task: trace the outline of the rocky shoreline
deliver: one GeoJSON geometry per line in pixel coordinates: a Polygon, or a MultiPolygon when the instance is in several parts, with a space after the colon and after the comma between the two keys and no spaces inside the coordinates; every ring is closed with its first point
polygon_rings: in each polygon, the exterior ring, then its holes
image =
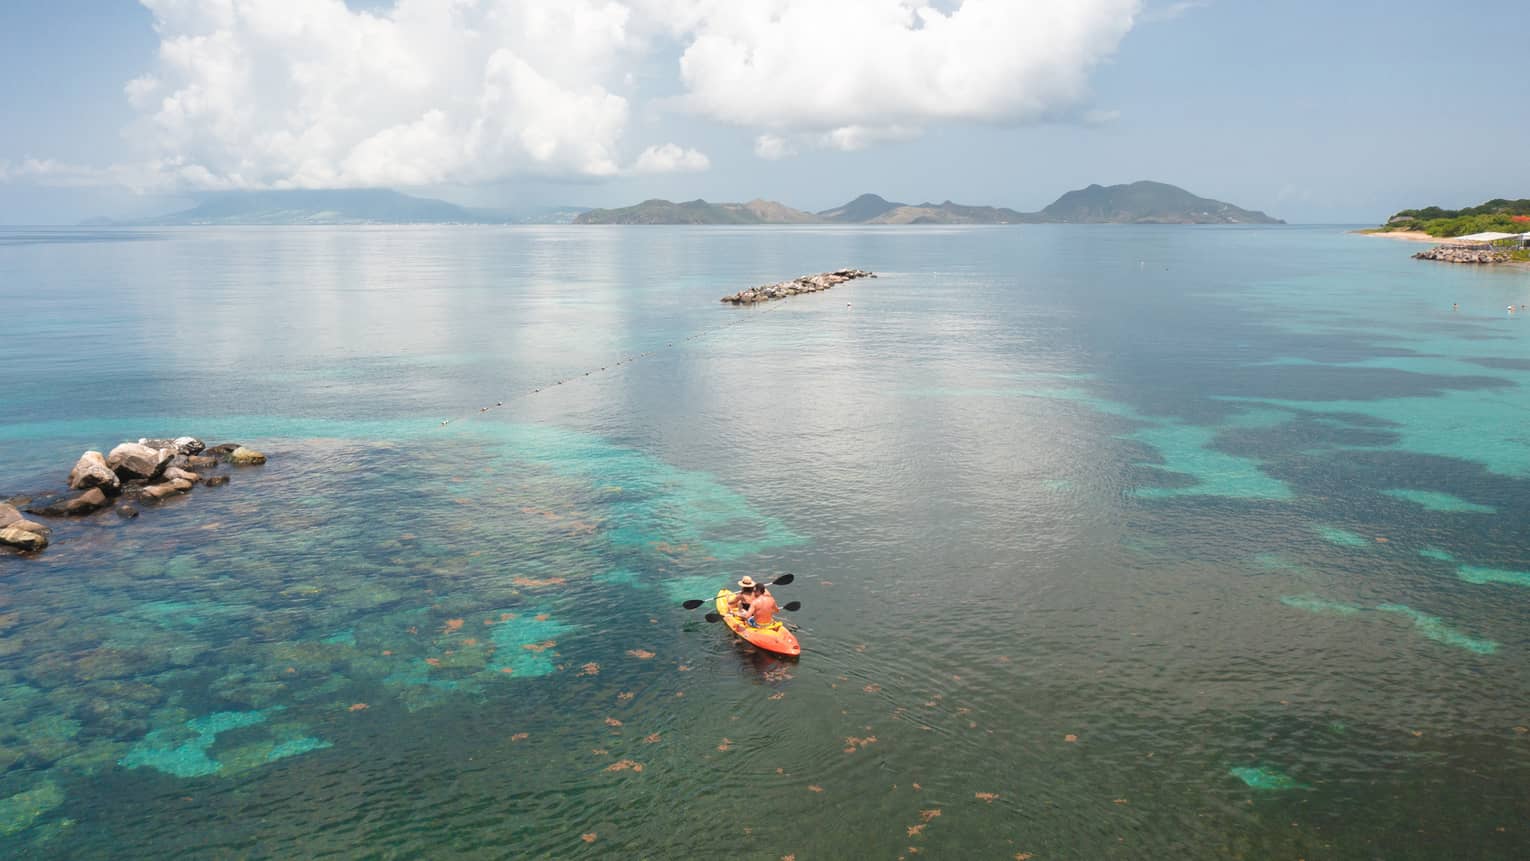
{"type": "Polygon", "coordinates": [[[195,437],[185,436],[172,439],[145,439],[120,444],[104,455],[95,449],[83,453],[67,477],[67,491],[15,496],[0,503],[0,545],[31,554],[48,547],[52,529],[22,515],[33,515],[44,518],[81,517],[112,507],[118,516],[129,520],[140,515],[133,501],[154,502],[189,492],[197,483],[212,488],[229,483],[228,475],[207,475],[224,463],[237,466],[265,464],[266,455],[234,442],[208,447],[195,437]]]}
{"type": "Polygon", "coordinates": [[[793,280],[760,286],[722,297],[721,302],[735,305],[752,304],[784,298],[805,293],[814,293],[829,289],[838,284],[862,278],[877,278],[875,274],[869,271],[854,269],[842,269],[831,272],[802,276],[793,280]]]}
{"type": "Polygon", "coordinates": [[[1426,251],[1418,252],[1412,255],[1414,259],[1431,260],[1443,262],[1477,264],[1493,264],[1510,262],[1511,258],[1507,252],[1487,249],[1442,245],[1426,251]]]}

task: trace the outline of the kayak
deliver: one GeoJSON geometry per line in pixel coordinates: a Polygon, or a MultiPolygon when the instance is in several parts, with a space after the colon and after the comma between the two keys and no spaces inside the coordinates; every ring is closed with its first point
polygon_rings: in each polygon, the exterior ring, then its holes
{"type": "Polygon", "coordinates": [[[777,617],[768,626],[752,627],[729,612],[727,604],[735,593],[723,587],[718,592],[715,599],[716,611],[731,630],[741,638],[755,646],[766,651],[789,656],[800,655],[801,649],[795,637],[777,617]]]}

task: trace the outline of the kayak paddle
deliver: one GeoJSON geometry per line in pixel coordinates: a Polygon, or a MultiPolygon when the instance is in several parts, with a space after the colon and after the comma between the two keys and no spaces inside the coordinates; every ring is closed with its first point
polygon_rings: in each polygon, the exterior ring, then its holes
{"type": "MultiPolygon", "coordinates": [[[[795,579],[794,574],[788,573],[783,575],[767,585],[769,586],[788,585],[792,583],[795,579]]],[[[696,609],[704,604],[711,603],[709,600],[701,599],[691,599],[682,603],[683,608],[690,610],[696,609]]]]}
{"type": "MultiPolygon", "coordinates": [[[[796,611],[801,609],[802,605],[800,601],[793,601],[779,607],[778,609],[782,611],[796,611]]],[[[724,617],[715,612],[710,612],[705,615],[706,621],[714,623],[721,620],[724,617]]]]}

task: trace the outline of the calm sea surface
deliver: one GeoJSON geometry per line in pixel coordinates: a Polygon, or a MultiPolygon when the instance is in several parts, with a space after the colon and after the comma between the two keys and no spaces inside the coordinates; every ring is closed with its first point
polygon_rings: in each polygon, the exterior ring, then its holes
{"type": "Polygon", "coordinates": [[[58,491],[79,452],[149,435],[243,442],[270,455],[266,467],[222,468],[232,482],[118,516],[53,521],[53,545],[33,558],[0,552],[0,856],[50,858],[954,858],[1526,858],[1530,852],[1530,316],[1530,272],[1410,261],[1413,246],[1324,228],[1028,227],[994,228],[287,228],[0,231],[0,497],[58,491]],[[752,650],[680,603],[737,580],[789,573],[802,659],[784,662],[752,650]],[[850,265],[881,276],[754,309],[721,305],[717,297],[757,283],[850,265]]]}

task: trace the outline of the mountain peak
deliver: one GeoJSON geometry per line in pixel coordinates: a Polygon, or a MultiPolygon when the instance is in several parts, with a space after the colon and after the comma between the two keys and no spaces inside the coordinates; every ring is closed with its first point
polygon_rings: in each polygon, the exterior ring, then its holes
{"type": "Polygon", "coordinates": [[[888,201],[877,194],[866,193],[839,207],[817,213],[823,219],[833,222],[863,222],[870,221],[891,211],[902,207],[906,204],[888,201]]]}
{"type": "Polygon", "coordinates": [[[1284,223],[1261,212],[1246,210],[1225,202],[1199,197],[1179,187],[1156,181],[1142,180],[1129,184],[1104,187],[1094,183],[1083,189],[1068,192],[1040,212],[1041,220],[1072,223],[1137,223],[1262,224],[1284,223]]]}

